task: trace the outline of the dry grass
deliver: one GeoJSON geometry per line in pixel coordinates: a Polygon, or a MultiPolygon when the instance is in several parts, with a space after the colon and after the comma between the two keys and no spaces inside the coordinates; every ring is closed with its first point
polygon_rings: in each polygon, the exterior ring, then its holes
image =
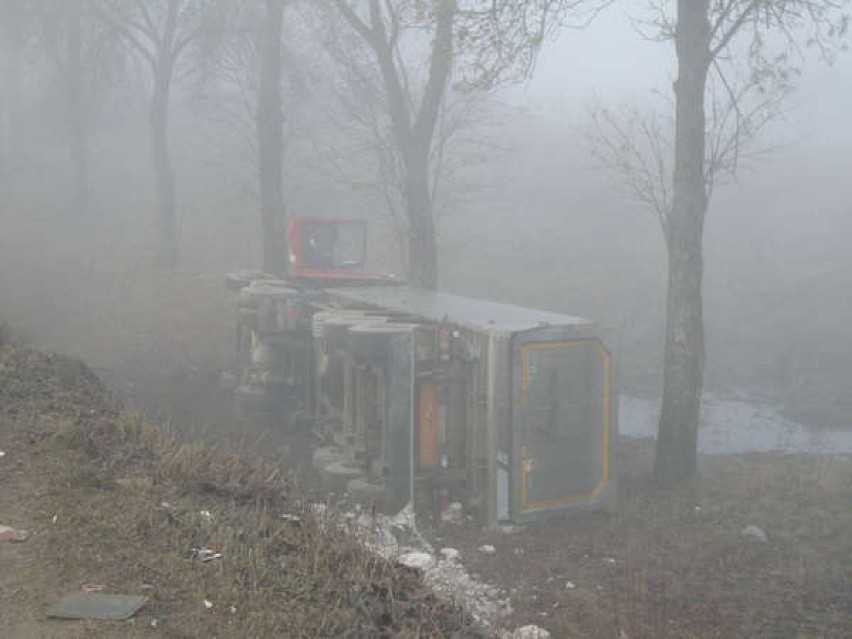
{"type": "MultiPolygon", "coordinates": [[[[146,593],[153,599],[134,621],[119,631],[122,637],[433,637],[472,636],[477,633],[463,613],[431,595],[416,573],[367,553],[358,541],[309,508],[280,466],[217,453],[198,445],[179,443],[139,416],[126,412],[104,393],[97,394],[94,379],[82,365],[75,368],[72,361],[6,345],[0,352],[0,418],[5,446],[27,471],[10,479],[27,484],[8,506],[25,513],[35,534],[26,545],[24,613],[35,621],[55,598],[86,583],[104,583],[109,592],[146,593]],[[205,563],[192,556],[193,547],[215,548],[223,557],[205,563]],[[284,512],[298,516],[298,522],[282,519],[284,512]]],[[[116,625],[80,622],[69,636],[116,637],[116,625]]]]}
{"type": "Polygon", "coordinates": [[[652,490],[643,479],[651,467],[653,449],[650,442],[622,441],[621,458],[623,497],[618,514],[548,522],[528,527],[517,534],[475,533],[451,528],[433,532],[443,538],[441,543],[459,548],[473,572],[513,592],[511,624],[538,623],[561,637],[652,639],[700,639],[744,637],[755,639],[852,637],[852,534],[852,465],[847,459],[763,454],[704,458],[701,481],[694,489],[664,493],[652,490]],[[757,525],[768,533],[771,542],[766,545],[741,534],[747,525],[757,525]],[[486,557],[476,550],[483,542],[495,545],[498,554],[486,557]]]}

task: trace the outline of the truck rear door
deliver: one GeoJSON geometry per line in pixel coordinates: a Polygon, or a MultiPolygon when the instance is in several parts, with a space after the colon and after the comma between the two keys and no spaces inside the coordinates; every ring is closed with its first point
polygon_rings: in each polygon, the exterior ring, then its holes
{"type": "Polygon", "coordinates": [[[512,520],[520,522],[538,519],[546,514],[574,509],[607,508],[614,497],[611,473],[611,446],[615,431],[615,414],[611,356],[601,340],[595,337],[579,337],[569,331],[542,329],[515,336],[512,347],[512,453],[510,463],[510,512],[512,520]]]}

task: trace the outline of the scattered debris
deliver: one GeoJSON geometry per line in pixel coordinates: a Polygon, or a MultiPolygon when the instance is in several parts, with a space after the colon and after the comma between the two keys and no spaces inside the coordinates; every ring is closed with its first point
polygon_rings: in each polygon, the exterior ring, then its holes
{"type": "Polygon", "coordinates": [[[103,584],[84,584],[81,586],[81,590],[86,593],[90,593],[99,592],[103,591],[105,587],[103,584]]]}
{"type": "Polygon", "coordinates": [[[193,557],[202,561],[203,562],[208,562],[213,560],[222,558],[222,554],[212,549],[203,546],[201,547],[193,547],[191,550],[193,557]]]}
{"type": "Polygon", "coordinates": [[[301,519],[298,515],[288,514],[290,513],[285,513],[281,515],[281,519],[286,522],[293,523],[300,523],[301,519]]]}
{"type": "Polygon", "coordinates": [[[511,639],[550,639],[551,636],[550,632],[536,625],[526,625],[515,630],[511,635],[511,639]]]}
{"type": "Polygon", "coordinates": [[[230,614],[236,614],[238,609],[237,608],[235,605],[230,605],[228,609],[230,614]]]}
{"type": "Polygon", "coordinates": [[[572,590],[577,588],[576,584],[570,581],[567,581],[565,585],[565,588],[569,590],[572,590]]]}
{"type": "Polygon", "coordinates": [[[461,524],[464,520],[464,510],[463,505],[459,502],[452,502],[441,514],[441,520],[445,523],[461,524]]]}
{"type": "Polygon", "coordinates": [[[213,602],[209,601],[210,600],[205,599],[203,603],[205,608],[210,611],[211,610],[212,610],[214,606],[213,602]]]}
{"type": "Polygon", "coordinates": [[[479,552],[483,553],[484,554],[495,554],[496,552],[496,548],[492,545],[488,544],[484,544],[486,545],[483,545],[478,548],[479,552]]]}
{"type": "Polygon", "coordinates": [[[27,540],[29,536],[28,532],[23,530],[19,530],[6,526],[0,525],[0,542],[8,541],[9,542],[22,542],[27,540]]]}
{"type": "Polygon", "coordinates": [[[518,556],[523,555],[525,551],[524,552],[524,548],[520,547],[517,547],[513,549],[514,554],[518,556]]]}
{"type": "Polygon", "coordinates": [[[766,544],[771,543],[768,534],[762,529],[756,525],[750,524],[743,529],[741,533],[743,536],[750,537],[762,543],[766,544]]]}
{"type": "Polygon", "coordinates": [[[131,617],[148,602],[147,597],[134,595],[119,595],[82,592],[68,595],[51,607],[47,614],[48,618],[74,619],[125,620],[131,617]]]}
{"type": "Polygon", "coordinates": [[[607,564],[614,565],[616,564],[616,559],[608,557],[604,558],[602,558],[602,562],[607,564]]]}
{"type": "Polygon", "coordinates": [[[213,521],[213,517],[212,513],[208,510],[200,510],[199,514],[203,520],[207,523],[211,523],[213,521]]]}
{"type": "Polygon", "coordinates": [[[448,561],[456,560],[460,558],[460,553],[457,549],[453,548],[442,548],[440,551],[441,555],[443,555],[444,559],[448,561]]]}
{"type": "Polygon", "coordinates": [[[506,525],[501,525],[499,528],[502,533],[508,535],[516,534],[520,532],[520,528],[515,525],[508,524],[506,525]]]}
{"type": "Polygon", "coordinates": [[[435,563],[433,557],[427,553],[414,551],[403,554],[399,558],[399,563],[407,567],[425,570],[431,567],[435,563]]]}
{"type": "Polygon", "coordinates": [[[158,618],[153,618],[150,622],[150,626],[155,629],[159,627],[161,620],[158,618]]]}
{"type": "Polygon", "coordinates": [[[414,524],[413,510],[409,504],[395,516],[378,515],[375,519],[366,513],[350,521],[350,531],[358,536],[368,549],[383,557],[396,560],[405,565],[414,564],[423,571],[424,582],[438,595],[448,600],[457,602],[478,622],[487,625],[499,617],[512,613],[511,601],[498,588],[479,581],[478,576],[469,574],[463,564],[454,557],[455,548],[446,548],[438,552],[442,559],[436,561],[434,548],[423,537],[414,524]]]}

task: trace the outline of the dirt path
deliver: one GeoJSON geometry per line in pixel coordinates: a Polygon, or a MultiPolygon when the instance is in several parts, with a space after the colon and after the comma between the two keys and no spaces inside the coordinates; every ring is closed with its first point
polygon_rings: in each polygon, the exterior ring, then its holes
{"type": "Polygon", "coordinates": [[[0,423],[0,450],[6,453],[0,461],[0,524],[28,532],[28,540],[17,543],[0,541],[0,635],[5,639],[69,639],[87,636],[85,624],[46,619],[45,613],[53,595],[64,590],[66,585],[40,570],[39,559],[47,550],[39,537],[39,526],[30,507],[37,503],[38,496],[44,494],[46,487],[42,480],[44,468],[33,454],[32,446],[26,438],[12,432],[8,425],[0,423]],[[47,582],[53,585],[48,592],[42,588],[47,582]]]}

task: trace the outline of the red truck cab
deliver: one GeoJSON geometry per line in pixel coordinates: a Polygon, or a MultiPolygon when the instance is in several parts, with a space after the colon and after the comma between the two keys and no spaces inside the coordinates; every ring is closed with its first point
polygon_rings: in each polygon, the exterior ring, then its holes
{"type": "Polygon", "coordinates": [[[311,288],[339,285],[363,285],[392,283],[393,276],[364,273],[367,239],[367,228],[364,220],[309,217],[293,217],[288,220],[288,235],[290,279],[311,288]]]}

